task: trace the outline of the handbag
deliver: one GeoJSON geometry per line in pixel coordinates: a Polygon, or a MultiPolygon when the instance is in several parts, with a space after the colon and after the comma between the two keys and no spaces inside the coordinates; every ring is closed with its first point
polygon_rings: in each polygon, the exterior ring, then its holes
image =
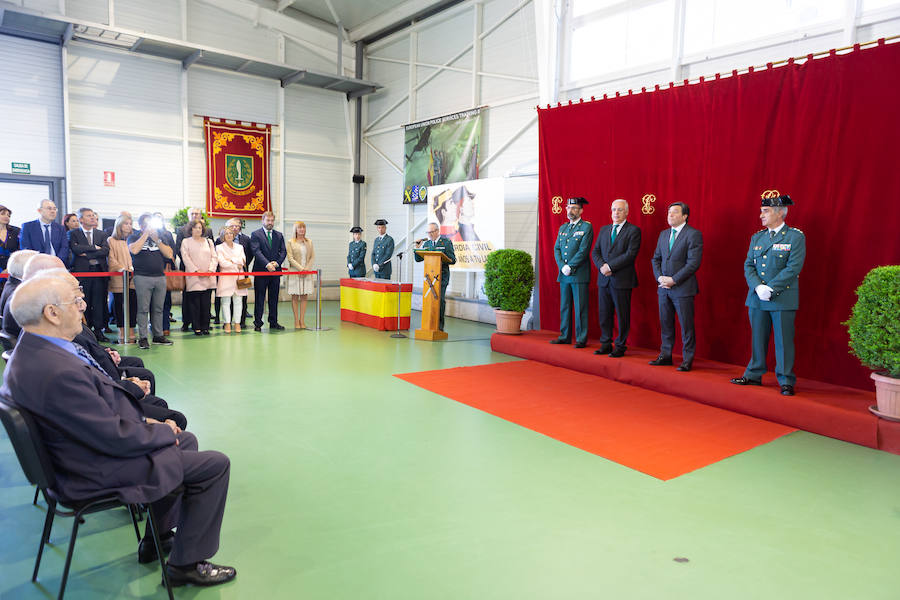
{"type": "MultiPolygon", "coordinates": [[[[174,276],[166,275],[166,287],[167,291],[183,291],[185,288],[185,277],[182,275],[176,275],[174,276]]],[[[177,272],[168,265],[167,264],[164,268],[165,273],[177,272]]]]}
{"type": "Polygon", "coordinates": [[[252,280],[250,276],[246,276],[244,277],[239,277],[236,281],[236,285],[238,289],[247,289],[252,287],[252,280]]]}

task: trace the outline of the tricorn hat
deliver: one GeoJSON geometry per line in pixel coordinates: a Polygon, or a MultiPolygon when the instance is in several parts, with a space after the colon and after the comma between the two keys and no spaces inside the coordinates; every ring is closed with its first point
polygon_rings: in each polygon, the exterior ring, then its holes
{"type": "Polygon", "coordinates": [[[355,226],[350,229],[350,233],[362,233],[363,231],[363,229],[362,228],[358,226],[355,226]]]}
{"type": "Polygon", "coordinates": [[[584,206],[590,203],[583,197],[572,197],[567,199],[567,205],[575,205],[584,206]]]}
{"type": "Polygon", "coordinates": [[[766,197],[764,194],[761,200],[761,207],[783,207],[790,206],[794,204],[789,195],[781,195],[774,197],[766,197]]]}
{"type": "Polygon", "coordinates": [[[379,219],[374,222],[374,225],[379,226],[384,226],[388,225],[388,221],[384,219],[379,219]]]}

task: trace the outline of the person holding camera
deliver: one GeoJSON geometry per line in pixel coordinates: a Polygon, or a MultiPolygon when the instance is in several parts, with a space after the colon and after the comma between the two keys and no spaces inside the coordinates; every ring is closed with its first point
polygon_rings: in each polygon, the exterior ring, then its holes
{"type": "Polygon", "coordinates": [[[148,339],[152,329],[152,340],[154,344],[170,345],[173,343],[164,335],[163,322],[163,309],[166,290],[166,281],[164,271],[165,259],[171,260],[174,255],[172,248],[161,241],[158,230],[162,228],[161,219],[149,213],[142,213],[138,219],[139,230],[132,233],[127,240],[134,270],[134,285],[137,298],[137,323],[140,349],[149,349],[148,339]]]}

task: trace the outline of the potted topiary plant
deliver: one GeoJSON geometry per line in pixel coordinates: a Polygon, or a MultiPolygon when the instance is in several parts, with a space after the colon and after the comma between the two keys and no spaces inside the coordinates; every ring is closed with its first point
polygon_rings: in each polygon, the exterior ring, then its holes
{"type": "Polygon", "coordinates": [[[865,365],[874,370],[870,377],[875,380],[877,407],[870,407],[871,411],[880,417],[900,421],[900,265],[878,267],[870,271],[856,291],[858,299],[847,323],[852,353],[865,365]]]}
{"type": "Polygon", "coordinates": [[[497,332],[505,334],[520,334],[521,319],[530,302],[534,283],[534,271],[531,257],[527,252],[513,249],[501,249],[492,252],[488,255],[485,265],[485,276],[483,290],[487,297],[489,305],[494,308],[497,322],[497,332]]]}

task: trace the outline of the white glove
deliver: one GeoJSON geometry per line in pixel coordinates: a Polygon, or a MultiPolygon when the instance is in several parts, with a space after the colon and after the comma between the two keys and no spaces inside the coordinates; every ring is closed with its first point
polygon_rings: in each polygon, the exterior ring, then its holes
{"type": "Polygon", "coordinates": [[[374,265],[373,263],[373,269],[375,272],[379,272],[380,270],[380,268],[379,264],[375,263],[374,265]]]}
{"type": "Polygon", "coordinates": [[[567,264],[562,267],[562,271],[563,275],[568,276],[571,274],[571,267],[567,264]]]}
{"type": "Polygon", "coordinates": [[[351,263],[348,263],[348,270],[353,270],[353,267],[351,263]]]}
{"type": "Polygon", "coordinates": [[[756,293],[761,301],[769,301],[773,292],[773,288],[763,284],[759,284],[755,289],[756,293]]]}

